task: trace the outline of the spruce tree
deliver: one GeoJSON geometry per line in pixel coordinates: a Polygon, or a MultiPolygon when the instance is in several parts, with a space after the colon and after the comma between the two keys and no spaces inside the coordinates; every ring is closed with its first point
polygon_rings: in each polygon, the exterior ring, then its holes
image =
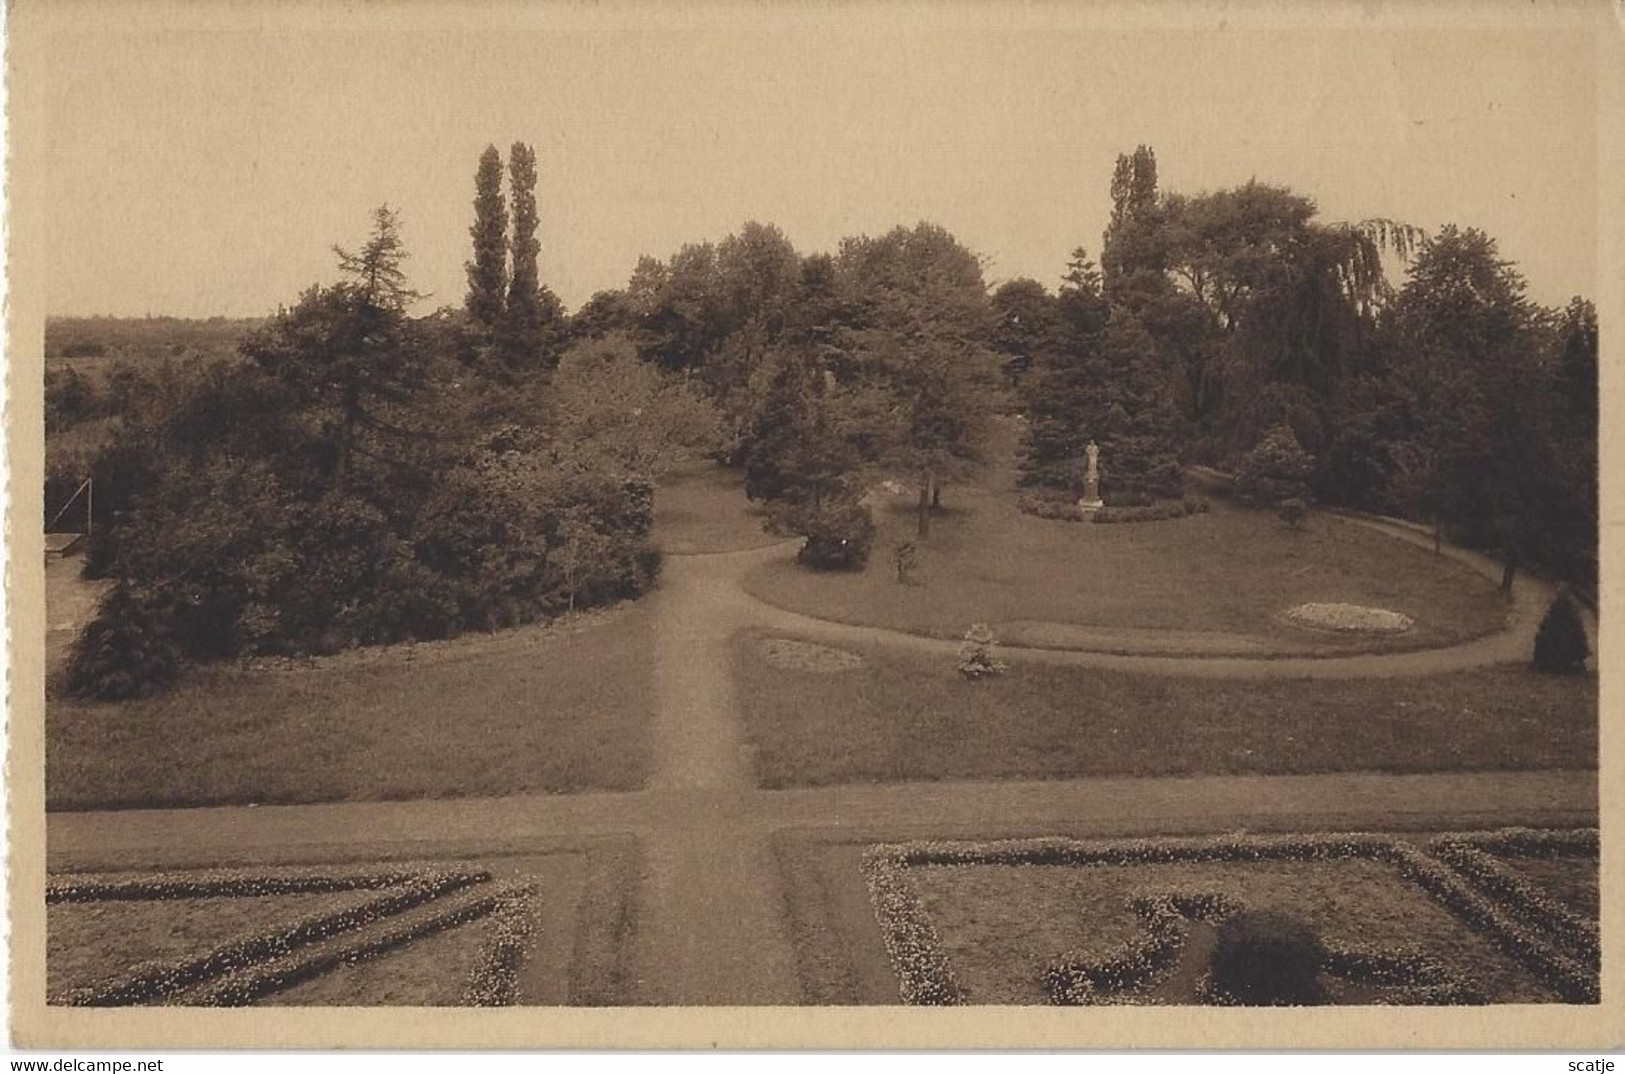
{"type": "Polygon", "coordinates": [[[1110,372],[1100,349],[1101,331],[1107,318],[1098,273],[1081,248],[1075,251],[1057,301],[1058,327],[1053,336],[1035,348],[1032,368],[1025,385],[1027,423],[1021,447],[1021,484],[1075,491],[1079,463],[1088,440],[1101,435],[1109,406],[1110,372]]]}
{"type": "Polygon", "coordinates": [[[1539,627],[1535,640],[1533,662],[1537,670],[1550,674],[1582,674],[1590,649],[1585,628],[1578,608],[1570,594],[1566,591],[1560,593],[1553,601],[1539,627]]]}
{"type": "Polygon", "coordinates": [[[1175,439],[1178,419],[1158,357],[1156,342],[1138,319],[1124,307],[1114,307],[1102,348],[1109,379],[1110,406],[1103,427],[1095,437],[1101,444],[1102,487],[1107,496],[1172,497],[1181,494],[1182,484],[1175,439]]]}
{"type": "Polygon", "coordinates": [[[488,333],[494,330],[502,319],[506,303],[507,278],[506,255],[507,211],[502,189],[503,167],[500,153],[494,145],[489,145],[481,156],[476,176],[476,191],[474,200],[475,220],[469,231],[473,241],[473,259],[465,264],[468,280],[468,290],[464,305],[475,329],[488,333]]]}

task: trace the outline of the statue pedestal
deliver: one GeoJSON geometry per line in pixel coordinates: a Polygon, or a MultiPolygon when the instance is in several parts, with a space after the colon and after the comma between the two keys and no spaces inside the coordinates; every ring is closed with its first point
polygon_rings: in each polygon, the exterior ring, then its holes
{"type": "Polygon", "coordinates": [[[1080,510],[1086,515],[1090,515],[1099,510],[1103,505],[1098,489],[1098,477],[1086,477],[1083,494],[1078,503],[1080,510]]]}

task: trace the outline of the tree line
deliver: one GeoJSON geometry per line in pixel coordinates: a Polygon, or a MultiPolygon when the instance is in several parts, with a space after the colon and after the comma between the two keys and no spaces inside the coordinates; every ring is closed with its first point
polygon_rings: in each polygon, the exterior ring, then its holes
{"type": "Polygon", "coordinates": [[[111,427],[93,448],[48,459],[58,485],[96,476],[98,520],[86,568],[118,581],[99,629],[87,631],[77,688],[90,693],[140,692],[144,677],[119,678],[117,653],[142,648],[184,659],[252,652],[304,652],[488,628],[642,591],[658,565],[648,541],[654,485],[675,457],[700,452],[742,472],[748,495],[767,504],[772,526],[807,538],[803,561],[822,568],[861,565],[874,531],[864,495],[881,475],[913,485],[919,538],[927,539],[943,495],[987,460],[990,431],[1001,420],[1020,425],[1019,480],[1040,495],[1077,496],[1085,445],[1099,443],[1107,503],[1131,504],[1180,495],[1183,466],[1198,462],[1242,470],[1251,455],[1298,458],[1319,501],[1427,520],[1444,536],[1497,550],[1509,568],[1535,564],[1583,587],[1595,585],[1597,318],[1584,298],[1552,311],[1528,300],[1523,280],[1482,231],[1449,226],[1430,236],[1396,221],[1322,222],[1309,198],[1262,182],[1192,195],[1161,190],[1148,146],[1120,156],[1110,181],[1113,206],[1097,265],[1078,248],[1054,290],[1030,278],[988,286],[985,263],[944,228],[927,222],[843,240],[833,252],[802,254],[770,223],[638,261],[624,286],[597,293],[571,316],[540,278],[535,154],[524,144],[484,151],[476,166],[465,301],[415,318],[399,218],[381,207],[362,247],[336,250],[338,281],[312,287],[244,339],[234,360],[173,360],[122,378],[118,394],[58,375],[46,388],[55,433],[92,419],[111,427]],[[1384,265],[1403,260],[1406,279],[1394,287],[1384,265]]]}

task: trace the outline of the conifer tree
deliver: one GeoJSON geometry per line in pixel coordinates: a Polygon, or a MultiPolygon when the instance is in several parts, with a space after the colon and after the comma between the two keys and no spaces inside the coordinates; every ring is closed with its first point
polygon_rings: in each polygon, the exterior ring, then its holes
{"type": "Polygon", "coordinates": [[[1103,364],[1108,371],[1109,409],[1098,435],[1102,450],[1102,485],[1105,493],[1158,497],[1179,496],[1182,484],[1175,443],[1178,418],[1157,358],[1156,341],[1133,314],[1122,307],[1114,307],[1102,346],[1103,364]]]}
{"type": "Polygon", "coordinates": [[[506,237],[508,216],[502,188],[503,166],[500,153],[494,145],[489,145],[481,156],[476,176],[476,191],[474,201],[475,219],[470,231],[473,242],[473,259],[466,263],[468,290],[465,305],[472,324],[483,332],[493,331],[502,319],[507,299],[506,237]]]}
{"type": "Polygon", "coordinates": [[[1056,301],[1059,324],[1054,336],[1035,349],[1032,371],[1025,384],[1027,424],[1022,441],[1021,484],[1072,490],[1078,479],[1078,462],[1089,439],[1101,437],[1110,402],[1110,371],[1100,350],[1101,332],[1107,319],[1098,273],[1081,248],[1074,251],[1066,278],[1056,301]]]}

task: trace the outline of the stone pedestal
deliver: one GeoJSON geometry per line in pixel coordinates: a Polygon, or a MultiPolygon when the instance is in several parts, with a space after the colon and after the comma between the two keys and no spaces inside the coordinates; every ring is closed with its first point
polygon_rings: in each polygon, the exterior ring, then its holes
{"type": "Polygon", "coordinates": [[[1098,486],[1098,477],[1086,477],[1083,494],[1078,503],[1079,508],[1086,514],[1092,514],[1104,505],[1099,495],[1098,486]]]}

